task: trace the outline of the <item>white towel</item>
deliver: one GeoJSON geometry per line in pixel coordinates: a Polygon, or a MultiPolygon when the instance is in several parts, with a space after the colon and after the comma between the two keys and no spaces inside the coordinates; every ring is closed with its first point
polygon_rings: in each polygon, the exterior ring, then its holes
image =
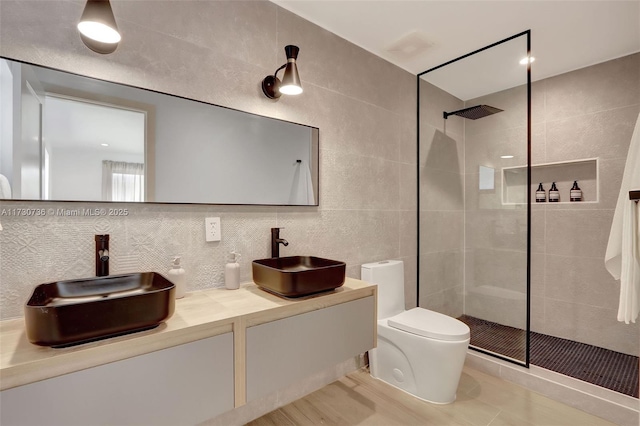
{"type": "Polygon", "coordinates": [[[309,206],[315,204],[315,200],[313,184],[310,168],[308,164],[304,164],[300,166],[304,168],[303,172],[305,176],[305,180],[303,186],[305,189],[306,201],[309,206]]]}
{"type": "Polygon", "coordinates": [[[616,279],[620,279],[620,294],[619,309],[617,319],[626,323],[633,322],[637,319],[640,308],[640,239],[638,222],[640,219],[639,208],[637,204],[629,199],[629,191],[640,189],[640,115],[639,115],[629,147],[622,183],[617,202],[605,257],[605,265],[610,274],[616,279]]]}
{"type": "Polygon", "coordinates": [[[11,187],[9,182],[5,175],[0,174],[0,199],[11,199],[12,197],[11,187]]]}
{"type": "Polygon", "coordinates": [[[315,199],[312,179],[310,169],[307,163],[301,161],[296,163],[296,168],[294,172],[288,204],[295,205],[315,205],[315,199]]]}

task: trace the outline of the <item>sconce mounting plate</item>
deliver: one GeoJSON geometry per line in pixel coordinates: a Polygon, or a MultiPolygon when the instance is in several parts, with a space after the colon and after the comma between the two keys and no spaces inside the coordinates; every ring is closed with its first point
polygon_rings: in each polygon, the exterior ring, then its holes
{"type": "Polygon", "coordinates": [[[278,99],[281,95],[279,90],[280,80],[273,75],[269,75],[263,79],[262,84],[262,88],[263,92],[268,98],[273,99],[278,99]]]}

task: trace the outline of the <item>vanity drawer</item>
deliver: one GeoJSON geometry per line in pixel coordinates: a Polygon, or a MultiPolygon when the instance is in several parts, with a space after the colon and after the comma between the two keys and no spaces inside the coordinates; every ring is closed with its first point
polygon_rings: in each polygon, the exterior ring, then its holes
{"type": "Polygon", "coordinates": [[[288,385],[304,379],[317,372],[330,367],[367,351],[375,346],[376,330],[375,296],[369,296],[364,298],[270,322],[247,328],[246,333],[246,368],[247,402],[256,399],[283,388],[288,385]]]}
{"type": "Polygon", "coordinates": [[[49,379],[6,390],[0,393],[0,424],[7,425],[123,425],[135,424],[162,425],[197,424],[234,408],[234,394],[233,333],[220,335],[49,379]]]}

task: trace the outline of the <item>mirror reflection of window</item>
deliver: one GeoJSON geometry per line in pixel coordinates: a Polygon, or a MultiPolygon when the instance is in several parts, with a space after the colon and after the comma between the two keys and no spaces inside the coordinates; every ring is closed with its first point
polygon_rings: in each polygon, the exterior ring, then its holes
{"type": "MultiPolygon", "coordinates": [[[[53,199],[116,201],[101,194],[102,174],[101,168],[103,160],[107,160],[128,163],[144,163],[144,145],[145,121],[143,113],[114,105],[95,102],[91,100],[62,96],[48,95],[47,100],[47,111],[44,129],[48,146],[51,147],[51,193],[53,199]]],[[[144,201],[128,199],[119,201],[144,201]]],[[[127,194],[129,199],[135,196],[127,194]]],[[[131,172],[121,172],[127,174],[131,172]]]]}
{"type": "Polygon", "coordinates": [[[134,202],[139,202],[144,201],[144,164],[140,163],[132,163],[103,160],[103,178],[102,197],[103,201],[134,202]]]}

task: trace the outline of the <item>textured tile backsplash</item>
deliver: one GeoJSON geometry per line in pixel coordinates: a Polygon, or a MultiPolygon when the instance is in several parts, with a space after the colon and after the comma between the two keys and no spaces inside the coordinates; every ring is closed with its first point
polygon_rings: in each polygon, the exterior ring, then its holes
{"type": "MultiPolygon", "coordinates": [[[[84,5],[77,1],[0,1],[0,55],[112,81],[169,93],[320,128],[320,207],[281,207],[141,204],[117,204],[129,210],[127,217],[71,217],[52,215],[36,218],[0,216],[4,230],[0,232],[0,319],[22,316],[22,308],[32,288],[40,282],[94,276],[94,233],[110,233],[111,273],[152,270],[164,273],[169,269],[171,256],[181,254],[187,275],[188,291],[225,285],[223,273],[228,253],[234,249],[242,253],[241,281],[251,280],[250,261],[270,256],[270,227],[285,226],[282,234],[291,244],[281,250],[281,255],[315,255],[347,261],[347,275],[359,278],[360,264],[390,258],[405,259],[407,293],[410,304],[415,293],[416,250],[415,191],[415,77],[327,31],[267,1],[167,1],[159,2],[117,1],[112,4],[123,39],[115,53],[104,56],[93,53],[82,44],[74,27],[84,5]],[[263,96],[259,83],[285,61],[284,48],[287,43],[300,46],[299,69],[305,91],[301,96],[272,101],[263,96]],[[204,217],[221,217],[222,242],[204,242],[204,217]],[[377,85],[380,80],[396,81],[393,87],[377,85]]],[[[37,203],[1,201],[0,208],[28,208],[65,209],[105,207],[95,203],[37,203]]]]}

